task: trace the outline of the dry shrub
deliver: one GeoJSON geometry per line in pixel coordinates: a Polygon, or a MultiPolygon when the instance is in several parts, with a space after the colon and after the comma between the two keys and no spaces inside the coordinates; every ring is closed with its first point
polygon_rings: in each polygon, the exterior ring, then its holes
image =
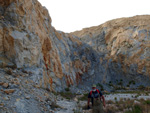
{"type": "Polygon", "coordinates": [[[104,111],[107,113],[116,113],[117,109],[115,106],[108,106],[104,111]]]}
{"type": "Polygon", "coordinates": [[[105,103],[109,104],[113,104],[115,103],[111,100],[109,100],[105,103]]]}

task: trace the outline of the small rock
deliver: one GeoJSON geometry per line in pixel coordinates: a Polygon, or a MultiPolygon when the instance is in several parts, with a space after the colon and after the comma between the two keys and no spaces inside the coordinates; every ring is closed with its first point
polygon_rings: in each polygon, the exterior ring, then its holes
{"type": "Polygon", "coordinates": [[[140,104],[140,102],[136,100],[134,100],[135,105],[136,104],[140,104]]]}
{"type": "Polygon", "coordinates": [[[27,99],[29,99],[32,98],[28,95],[24,97],[27,99]]]}
{"type": "Polygon", "coordinates": [[[27,85],[29,83],[26,79],[25,82],[27,85]]]}
{"type": "Polygon", "coordinates": [[[10,77],[9,76],[5,76],[5,79],[10,80],[10,77]]]}
{"type": "Polygon", "coordinates": [[[19,96],[23,94],[22,93],[21,90],[18,94],[19,96]]]}
{"type": "Polygon", "coordinates": [[[14,70],[12,71],[15,73],[18,71],[14,70]]]}
{"type": "Polygon", "coordinates": [[[49,94],[48,93],[44,93],[44,96],[49,97],[49,94]]]}
{"type": "Polygon", "coordinates": [[[24,97],[20,98],[23,100],[24,100],[24,97]]]}
{"type": "Polygon", "coordinates": [[[18,85],[9,83],[9,88],[14,89],[14,88],[18,88],[18,85]]]}
{"type": "Polygon", "coordinates": [[[19,98],[15,100],[17,101],[16,102],[20,101],[20,98],[19,98]]]}
{"type": "Polygon", "coordinates": [[[19,77],[19,75],[14,73],[12,75],[15,77],[19,77]]]}
{"type": "Polygon", "coordinates": [[[4,83],[2,86],[5,88],[8,88],[9,86],[9,84],[8,83],[4,83]]]}
{"type": "Polygon", "coordinates": [[[0,103],[0,107],[3,107],[4,105],[4,103],[0,103]]]}
{"type": "Polygon", "coordinates": [[[16,106],[11,106],[14,108],[16,108],[16,106]]]}
{"type": "Polygon", "coordinates": [[[0,81],[0,85],[3,85],[5,83],[1,82],[0,81]]]}
{"type": "Polygon", "coordinates": [[[29,75],[34,74],[31,72],[29,72],[29,75]]]}
{"type": "Polygon", "coordinates": [[[28,74],[28,71],[27,71],[23,69],[22,72],[28,74]]]}
{"type": "Polygon", "coordinates": [[[8,89],[3,91],[5,92],[3,93],[10,94],[12,93],[16,90],[12,89],[8,89]]]}
{"type": "Polygon", "coordinates": [[[25,77],[25,75],[24,74],[20,74],[20,76],[25,77]]]}
{"type": "Polygon", "coordinates": [[[11,69],[7,69],[6,72],[8,75],[12,75],[12,73],[13,73],[11,69]]]}
{"type": "Polygon", "coordinates": [[[11,80],[13,84],[19,85],[20,84],[20,80],[16,78],[11,80]]]}
{"type": "Polygon", "coordinates": [[[73,100],[77,102],[79,100],[77,98],[73,98],[75,99],[73,100]]]}
{"type": "Polygon", "coordinates": [[[5,96],[7,97],[2,98],[5,100],[9,100],[9,97],[5,96]]]}
{"type": "Polygon", "coordinates": [[[40,88],[40,86],[38,85],[33,86],[36,88],[40,88]]]}
{"type": "Polygon", "coordinates": [[[58,108],[56,109],[59,111],[62,109],[58,108]]]}
{"type": "Polygon", "coordinates": [[[92,113],[92,109],[88,110],[83,110],[83,113],[92,113]]]}

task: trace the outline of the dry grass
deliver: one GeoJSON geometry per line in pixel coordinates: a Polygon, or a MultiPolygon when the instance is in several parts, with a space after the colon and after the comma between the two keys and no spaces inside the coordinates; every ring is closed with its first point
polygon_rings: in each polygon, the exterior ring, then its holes
{"type": "Polygon", "coordinates": [[[125,99],[121,99],[118,101],[114,102],[110,100],[106,102],[107,104],[106,109],[105,107],[105,112],[108,113],[114,113],[118,112],[129,113],[150,113],[150,98],[149,100],[139,99],[141,100],[136,100],[136,103],[135,100],[129,100],[131,99],[123,100],[125,99]]]}
{"type": "Polygon", "coordinates": [[[107,104],[114,104],[114,101],[110,100],[109,101],[108,99],[107,104]]]}

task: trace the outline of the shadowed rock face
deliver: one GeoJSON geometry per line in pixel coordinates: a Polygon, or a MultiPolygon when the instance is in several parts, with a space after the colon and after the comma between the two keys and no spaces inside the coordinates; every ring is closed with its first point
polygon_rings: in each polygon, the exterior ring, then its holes
{"type": "Polygon", "coordinates": [[[117,80],[123,79],[124,83],[127,84],[129,80],[133,79],[137,80],[138,84],[149,85],[150,65],[150,58],[149,54],[150,50],[149,26],[148,25],[150,16],[138,16],[131,18],[126,18],[110,21],[104,24],[97,27],[88,28],[83,30],[68,34],[55,30],[51,25],[51,19],[49,15],[47,10],[36,0],[0,0],[0,67],[3,68],[8,67],[22,69],[33,72],[32,79],[41,87],[47,88],[51,90],[55,90],[59,91],[65,88],[65,87],[74,86],[82,84],[81,87],[87,87],[94,83],[107,83],[110,81],[114,82],[117,80]]]}
{"type": "Polygon", "coordinates": [[[124,82],[128,81],[128,79],[132,79],[136,81],[138,85],[142,83],[142,81],[144,85],[148,85],[150,74],[150,25],[149,27],[150,20],[150,16],[148,15],[144,15],[142,16],[137,16],[129,18],[122,18],[109,21],[99,26],[88,28],[86,28],[80,31],[77,31],[70,34],[72,34],[77,36],[81,38],[81,40],[91,46],[98,54],[103,56],[104,57],[100,57],[100,62],[102,62],[106,61],[107,62],[101,66],[105,66],[106,80],[108,83],[108,80],[113,81],[116,79],[122,79],[122,77],[124,82]]]}

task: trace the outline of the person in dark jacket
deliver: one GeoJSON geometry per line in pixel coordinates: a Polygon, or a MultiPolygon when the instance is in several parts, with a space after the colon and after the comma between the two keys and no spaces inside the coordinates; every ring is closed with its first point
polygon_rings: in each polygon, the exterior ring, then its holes
{"type": "Polygon", "coordinates": [[[93,85],[92,87],[92,91],[89,92],[88,97],[88,110],[90,107],[90,100],[92,104],[92,107],[93,113],[104,113],[103,106],[105,107],[105,99],[102,93],[102,92],[97,89],[96,90],[96,85],[93,85]],[[103,101],[103,105],[102,103],[103,101]]]}

